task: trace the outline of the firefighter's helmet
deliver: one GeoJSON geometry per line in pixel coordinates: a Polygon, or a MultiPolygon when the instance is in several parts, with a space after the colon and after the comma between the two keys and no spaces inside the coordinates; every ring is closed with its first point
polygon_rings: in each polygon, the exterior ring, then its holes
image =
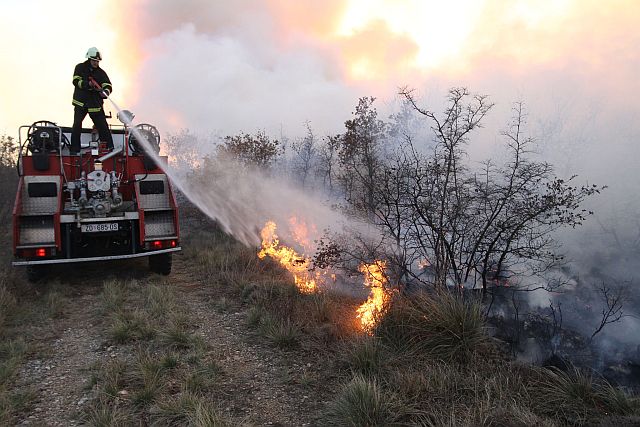
{"type": "Polygon", "coordinates": [[[89,48],[86,54],[86,58],[89,59],[96,60],[100,61],[102,59],[101,56],[100,52],[96,47],[92,47],[90,48],[89,48]]]}

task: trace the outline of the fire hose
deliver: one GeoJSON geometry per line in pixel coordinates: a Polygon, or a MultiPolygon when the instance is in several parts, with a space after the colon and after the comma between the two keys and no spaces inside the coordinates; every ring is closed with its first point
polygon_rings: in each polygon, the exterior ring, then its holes
{"type": "Polygon", "coordinates": [[[99,92],[99,93],[103,99],[107,99],[109,95],[107,91],[103,89],[102,88],[95,79],[91,76],[89,76],[88,79],[90,86],[94,89],[99,92]]]}

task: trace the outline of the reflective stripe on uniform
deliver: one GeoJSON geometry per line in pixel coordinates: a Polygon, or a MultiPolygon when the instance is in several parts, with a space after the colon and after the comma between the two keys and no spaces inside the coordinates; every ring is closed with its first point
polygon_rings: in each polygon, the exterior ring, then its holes
{"type": "Polygon", "coordinates": [[[74,98],[72,101],[72,104],[80,107],[84,107],[84,103],[76,100],[74,98]]]}
{"type": "Polygon", "coordinates": [[[88,111],[89,113],[100,112],[102,108],[101,107],[97,107],[95,108],[88,108],[88,111]]]}
{"type": "Polygon", "coordinates": [[[77,76],[77,75],[73,77],[73,81],[75,85],[77,85],[78,88],[82,88],[82,81],[83,81],[81,76],[77,76]],[[77,82],[75,81],[78,80],[77,82]]]}
{"type": "Polygon", "coordinates": [[[112,85],[108,83],[104,83],[101,85],[103,89],[106,88],[107,88],[111,89],[112,87],[112,85]]]}

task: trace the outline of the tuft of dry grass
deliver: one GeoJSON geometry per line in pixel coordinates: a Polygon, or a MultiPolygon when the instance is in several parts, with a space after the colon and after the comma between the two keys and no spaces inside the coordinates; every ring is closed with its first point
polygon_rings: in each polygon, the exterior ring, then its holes
{"type": "Polygon", "coordinates": [[[288,319],[279,319],[268,316],[264,316],[261,320],[259,326],[260,333],[278,347],[281,348],[291,348],[298,345],[301,334],[299,327],[295,323],[288,319]]]}
{"type": "Polygon", "coordinates": [[[116,280],[109,280],[104,282],[103,287],[103,291],[101,295],[102,305],[106,313],[117,313],[123,311],[126,300],[127,292],[126,286],[122,281],[116,280]]]}
{"type": "Polygon", "coordinates": [[[592,372],[572,367],[566,372],[553,368],[541,371],[541,379],[534,385],[538,397],[534,402],[538,412],[552,417],[568,424],[583,424],[590,420],[612,415],[623,416],[640,416],[640,406],[637,400],[620,391],[604,380],[594,378],[592,372]]]}
{"type": "Polygon", "coordinates": [[[355,374],[359,374],[367,376],[372,376],[378,374],[382,370],[385,365],[385,350],[379,339],[374,337],[366,336],[354,340],[348,343],[343,355],[344,362],[349,369],[355,374]]]}
{"type": "Polygon", "coordinates": [[[175,291],[170,286],[164,285],[150,285],[147,289],[147,294],[146,309],[153,318],[164,318],[179,311],[178,305],[176,301],[175,291]]]}
{"type": "Polygon", "coordinates": [[[487,350],[489,341],[485,331],[485,322],[480,304],[474,301],[468,301],[459,296],[446,292],[433,295],[422,294],[398,298],[394,301],[385,317],[381,321],[375,331],[375,335],[381,338],[386,345],[411,358],[425,356],[444,361],[471,362],[477,354],[487,350]]]}
{"type": "Polygon", "coordinates": [[[186,392],[194,395],[198,395],[206,392],[212,389],[220,377],[221,369],[217,364],[211,362],[202,366],[198,366],[194,369],[187,372],[182,385],[182,389],[186,392]]]}
{"type": "Polygon", "coordinates": [[[64,311],[66,302],[62,294],[56,291],[51,291],[46,294],[46,305],[48,313],[51,318],[56,319],[64,317],[64,311]]]}
{"type": "Polygon", "coordinates": [[[132,425],[135,418],[129,409],[124,406],[121,402],[102,397],[98,399],[88,406],[84,413],[83,420],[87,425],[98,427],[122,427],[132,425]]]}
{"type": "Polygon", "coordinates": [[[152,320],[146,312],[135,308],[133,311],[118,311],[112,318],[111,324],[108,330],[108,335],[112,341],[118,344],[122,344],[142,340],[148,341],[154,338],[157,334],[156,327],[152,324],[152,320]]]}
{"type": "Polygon", "coordinates": [[[27,344],[20,338],[14,339],[0,341],[0,387],[7,385],[13,378],[27,351],[27,344]]]}
{"type": "Polygon", "coordinates": [[[376,379],[371,379],[356,375],[350,382],[346,384],[331,403],[326,415],[326,425],[346,426],[375,426],[392,425],[398,421],[401,415],[400,406],[395,397],[384,391],[376,379]]]}

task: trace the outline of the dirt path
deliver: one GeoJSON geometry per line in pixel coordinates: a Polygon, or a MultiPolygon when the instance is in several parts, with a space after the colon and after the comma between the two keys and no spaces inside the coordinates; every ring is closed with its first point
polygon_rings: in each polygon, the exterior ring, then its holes
{"type": "MultiPolygon", "coordinates": [[[[169,279],[195,328],[195,333],[205,339],[212,357],[222,369],[221,381],[216,386],[216,402],[230,419],[239,420],[246,425],[269,425],[292,426],[315,425],[318,414],[326,401],[314,391],[315,385],[322,383],[322,375],[311,353],[300,349],[285,351],[272,346],[247,325],[246,312],[232,303],[223,310],[215,309],[214,304],[218,297],[207,285],[203,279],[191,274],[186,257],[178,255],[174,257],[173,272],[169,279]]],[[[28,344],[34,350],[18,372],[17,387],[29,387],[38,393],[31,411],[19,422],[23,425],[69,426],[81,425],[81,412],[94,396],[88,384],[92,366],[116,357],[126,359],[133,350],[131,346],[109,344],[106,331],[107,323],[101,310],[102,281],[84,282],[87,277],[97,277],[99,267],[90,267],[81,276],[59,284],[63,296],[61,316],[30,326],[28,344]]],[[[128,274],[141,274],[132,271],[138,268],[144,270],[144,266],[139,263],[128,274]]]]}
{"type": "Polygon", "coordinates": [[[216,298],[203,282],[194,287],[194,279],[184,272],[190,270],[182,257],[176,257],[176,275],[172,278],[175,285],[182,288],[181,294],[192,312],[192,317],[197,320],[198,332],[212,348],[216,359],[222,367],[225,374],[221,386],[225,411],[237,418],[245,419],[249,424],[262,425],[300,426],[313,424],[314,415],[323,403],[314,397],[309,386],[317,376],[311,355],[301,351],[289,352],[278,349],[264,342],[254,331],[247,327],[246,313],[233,308],[220,312],[213,308],[216,298]]]}
{"type": "Polygon", "coordinates": [[[48,324],[41,325],[42,331],[35,325],[31,327],[32,339],[28,344],[37,351],[34,357],[25,363],[19,373],[18,382],[19,386],[28,387],[38,392],[32,413],[22,420],[22,424],[48,425],[57,426],[78,425],[77,418],[78,413],[91,397],[91,390],[86,387],[88,376],[87,370],[95,362],[113,356],[103,345],[103,338],[100,332],[100,319],[96,317],[97,307],[96,296],[89,287],[83,294],[73,296],[64,303],[64,318],[50,320],[48,324]]]}

